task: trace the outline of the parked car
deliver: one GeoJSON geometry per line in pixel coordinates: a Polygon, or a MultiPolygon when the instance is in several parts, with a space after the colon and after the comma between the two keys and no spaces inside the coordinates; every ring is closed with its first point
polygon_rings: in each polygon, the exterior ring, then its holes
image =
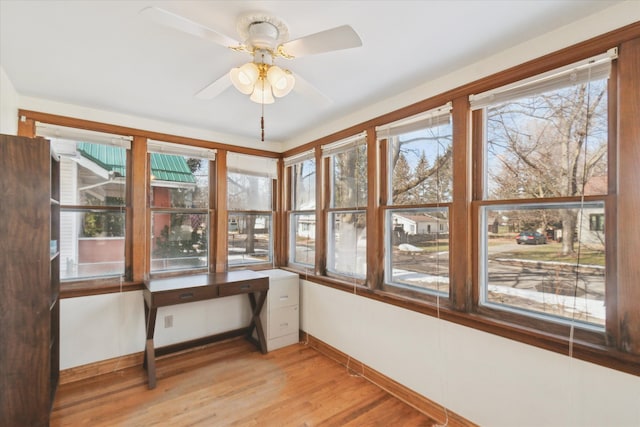
{"type": "Polygon", "coordinates": [[[546,244],[547,240],[544,234],[538,232],[528,231],[524,231],[519,233],[519,234],[516,238],[516,242],[519,244],[532,244],[536,245],[541,244],[546,244]]]}

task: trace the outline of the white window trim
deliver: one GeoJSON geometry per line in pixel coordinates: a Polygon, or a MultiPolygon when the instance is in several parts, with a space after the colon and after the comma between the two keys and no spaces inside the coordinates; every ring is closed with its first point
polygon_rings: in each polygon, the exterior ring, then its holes
{"type": "Polygon", "coordinates": [[[321,146],[322,152],[322,157],[327,157],[347,151],[357,146],[366,144],[367,140],[367,135],[366,131],[365,131],[352,136],[332,143],[321,146]]]}
{"type": "Polygon", "coordinates": [[[287,167],[291,166],[295,164],[301,163],[307,160],[313,159],[315,156],[315,151],[316,150],[313,149],[288,157],[284,159],[284,166],[287,167]]]}
{"type": "Polygon", "coordinates": [[[446,124],[451,122],[450,113],[452,109],[452,102],[448,102],[447,104],[410,117],[387,124],[376,127],[376,134],[378,139],[382,139],[396,137],[406,133],[429,128],[446,124]]]}
{"type": "Polygon", "coordinates": [[[98,144],[107,145],[130,149],[133,137],[80,129],[48,124],[36,122],[36,135],[47,138],[94,143],[98,144]]]}
{"type": "Polygon", "coordinates": [[[215,160],[217,150],[200,147],[165,142],[153,140],[147,140],[147,151],[149,152],[189,157],[206,159],[211,160],[215,160]]]}
{"type": "Polygon", "coordinates": [[[227,168],[228,172],[241,173],[251,175],[265,176],[273,179],[277,179],[277,171],[278,159],[229,152],[227,155],[227,168]]]}
{"type": "Polygon", "coordinates": [[[617,58],[617,48],[612,48],[605,53],[526,79],[478,94],[469,95],[469,99],[472,110],[482,109],[488,106],[507,102],[525,97],[542,93],[594,80],[598,80],[608,77],[610,73],[611,61],[617,58]]]}

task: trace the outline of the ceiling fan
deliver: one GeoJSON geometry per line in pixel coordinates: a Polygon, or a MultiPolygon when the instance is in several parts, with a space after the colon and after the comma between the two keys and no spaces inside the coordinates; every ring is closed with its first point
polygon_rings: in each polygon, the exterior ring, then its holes
{"type": "Polygon", "coordinates": [[[241,93],[249,95],[252,101],[263,104],[274,103],[274,97],[283,97],[293,89],[303,94],[328,99],[302,78],[289,70],[281,68],[274,64],[274,58],[296,59],[300,57],[362,46],[362,41],[353,28],[347,25],[340,26],[292,40],[288,40],[289,34],[287,26],[279,19],[266,13],[253,13],[241,17],[237,23],[237,30],[242,41],[235,40],[208,27],[172,12],[156,7],[149,7],[140,11],[143,15],[160,24],[196,36],[201,37],[239,52],[247,52],[253,56],[253,60],[237,68],[233,68],[226,74],[205,87],[196,94],[197,99],[213,99],[233,84],[241,93]]]}

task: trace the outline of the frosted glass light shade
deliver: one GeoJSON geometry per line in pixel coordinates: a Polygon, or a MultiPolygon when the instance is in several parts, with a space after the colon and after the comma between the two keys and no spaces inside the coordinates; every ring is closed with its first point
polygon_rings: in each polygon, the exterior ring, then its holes
{"type": "Polygon", "coordinates": [[[295,84],[295,80],[292,74],[288,70],[284,70],[277,66],[273,66],[268,69],[267,75],[267,79],[271,85],[273,91],[273,95],[277,97],[282,97],[286,95],[291,91],[295,84]]]}
{"type": "Polygon", "coordinates": [[[230,77],[233,84],[242,94],[251,94],[254,89],[254,86],[258,79],[259,75],[259,71],[258,66],[254,63],[250,62],[245,64],[238,68],[233,68],[230,72],[230,77]]]}
{"type": "Polygon", "coordinates": [[[256,84],[254,89],[250,97],[251,101],[261,104],[271,104],[275,102],[275,100],[272,94],[272,89],[271,85],[267,79],[260,79],[256,84]]]}

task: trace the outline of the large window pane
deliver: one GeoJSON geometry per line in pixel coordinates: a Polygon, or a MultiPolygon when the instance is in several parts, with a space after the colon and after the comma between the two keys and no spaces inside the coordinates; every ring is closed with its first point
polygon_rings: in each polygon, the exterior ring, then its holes
{"type": "Polygon", "coordinates": [[[151,207],[190,208],[207,208],[209,204],[209,188],[208,184],[209,172],[209,161],[205,159],[156,153],[150,153],[152,171],[151,192],[151,207]]]}
{"type": "Polygon", "coordinates": [[[436,291],[442,294],[448,295],[449,289],[449,231],[448,208],[429,208],[431,209],[388,210],[386,217],[387,259],[386,276],[387,284],[406,286],[420,291],[436,291]]]}
{"type": "Polygon", "coordinates": [[[331,163],[331,182],[332,188],[331,207],[336,208],[342,208],[365,207],[367,203],[367,160],[366,145],[361,144],[349,150],[333,155],[331,163]]]}
{"type": "Polygon", "coordinates": [[[584,195],[607,194],[607,78],[531,96],[488,107],[486,111],[487,120],[486,197],[490,199],[541,198],[573,196],[584,195]]]}
{"type": "Polygon", "coordinates": [[[290,261],[297,264],[301,264],[311,266],[315,265],[315,244],[316,222],[315,214],[291,214],[292,238],[290,244],[290,261]]]}
{"type": "Polygon", "coordinates": [[[127,149],[120,147],[90,143],[53,139],[54,148],[61,158],[60,174],[61,198],[61,205],[83,206],[124,206],[126,198],[126,165],[127,149]]]}
{"type": "Polygon", "coordinates": [[[230,213],[229,214],[228,239],[228,262],[230,266],[244,264],[264,263],[271,262],[271,247],[272,237],[271,214],[230,213]]]}
{"type": "Polygon", "coordinates": [[[60,201],[61,205],[60,222],[60,280],[84,279],[111,276],[123,276],[125,272],[125,262],[126,176],[128,150],[122,146],[79,141],[69,139],[51,138],[54,151],[60,156],[60,201]],[[82,207],[104,207],[104,209],[83,209],[82,207]]]}
{"type": "Polygon", "coordinates": [[[315,196],[316,190],[316,167],[314,159],[309,159],[291,166],[292,182],[292,209],[296,211],[303,210],[313,210],[316,206],[315,196]]]}
{"type": "Polygon", "coordinates": [[[265,176],[261,176],[242,173],[229,172],[227,180],[228,190],[228,210],[241,210],[272,211],[271,195],[272,191],[272,178],[265,176]]]}
{"type": "Polygon", "coordinates": [[[314,210],[316,206],[316,162],[314,157],[301,161],[290,166],[291,185],[290,194],[292,211],[289,218],[289,262],[310,267],[315,266],[315,247],[316,219],[314,210]]]}
{"type": "Polygon", "coordinates": [[[125,246],[125,212],[107,211],[62,211],[60,215],[60,275],[62,280],[103,276],[124,275],[125,246]]]}
{"type": "Polygon", "coordinates": [[[328,237],[329,243],[327,261],[327,269],[332,272],[348,276],[362,278],[366,276],[367,267],[366,258],[366,214],[360,211],[358,212],[333,212],[329,214],[329,224],[328,237]]]}
{"type": "Polygon", "coordinates": [[[253,156],[236,155],[229,158],[231,168],[227,175],[228,236],[228,266],[247,265],[272,262],[273,240],[272,231],[273,201],[272,197],[276,164],[270,161],[262,163],[263,159],[253,156]]]}
{"type": "Polygon", "coordinates": [[[151,218],[152,224],[151,271],[186,269],[198,268],[207,266],[208,246],[208,215],[201,213],[182,213],[152,212],[151,218]]]}
{"type": "Polygon", "coordinates": [[[482,300],[483,304],[515,310],[521,310],[566,320],[572,320],[604,326],[605,318],[605,229],[592,228],[594,216],[604,218],[604,204],[600,202],[578,203],[487,206],[482,209],[483,229],[481,235],[483,247],[481,265],[484,270],[482,300]]]}
{"type": "Polygon", "coordinates": [[[208,264],[209,215],[207,209],[209,205],[209,152],[185,145],[186,156],[181,154],[182,150],[167,143],[155,142],[149,145],[149,158],[151,169],[150,194],[151,216],[151,272],[207,268],[208,264]]]}
{"type": "Polygon", "coordinates": [[[389,156],[392,190],[390,196],[392,205],[405,205],[444,202],[451,202],[452,192],[452,128],[450,122],[445,124],[426,128],[391,137],[389,147],[389,156]]]}

